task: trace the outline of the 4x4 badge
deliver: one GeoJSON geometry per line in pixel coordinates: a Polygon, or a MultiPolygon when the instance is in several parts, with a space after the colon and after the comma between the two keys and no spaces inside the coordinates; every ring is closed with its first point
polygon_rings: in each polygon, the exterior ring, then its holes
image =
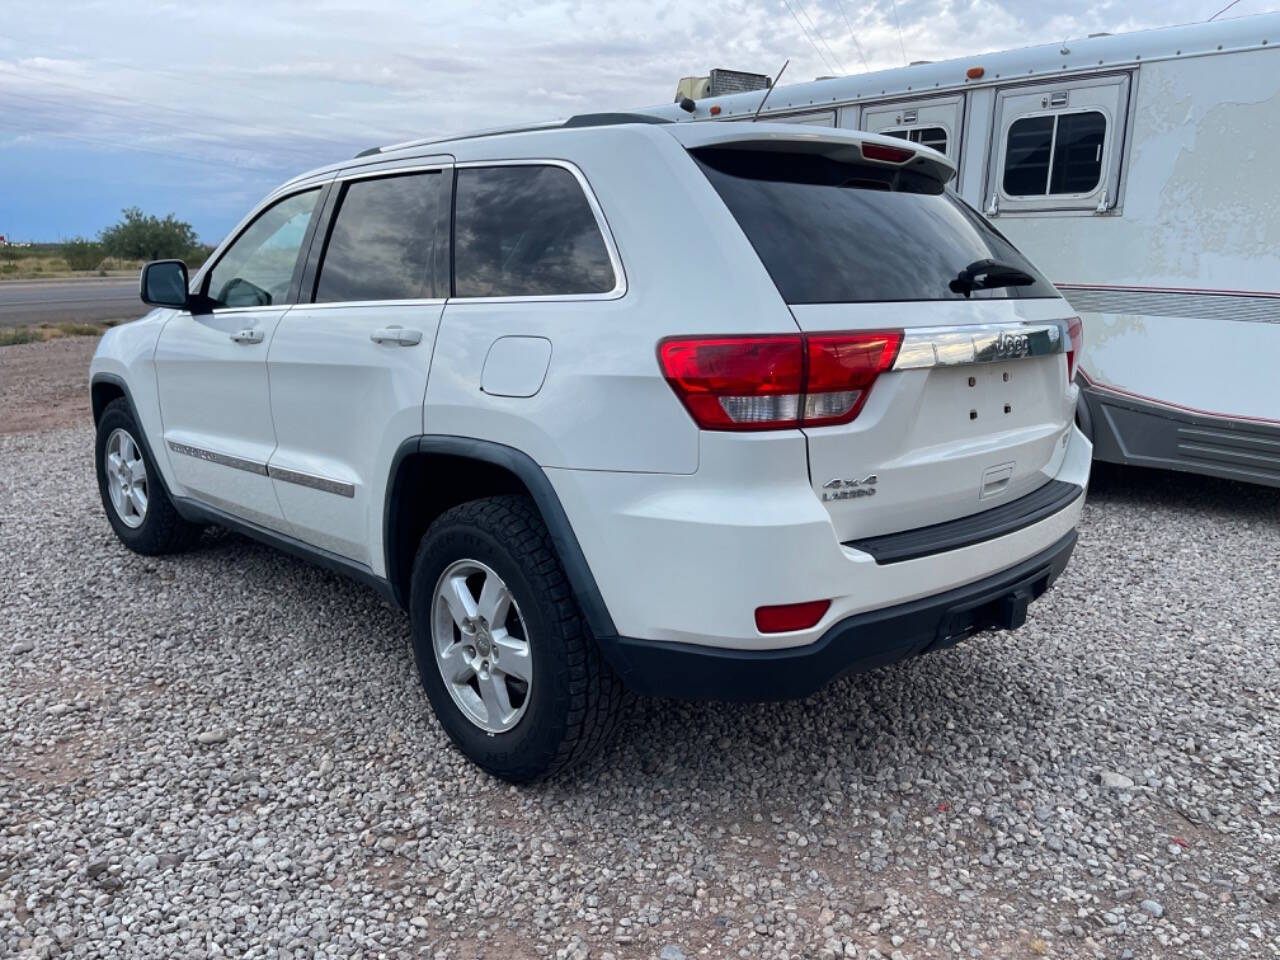
{"type": "Polygon", "coordinates": [[[823,484],[822,498],[824,502],[829,501],[844,500],[872,496],[876,493],[877,475],[872,474],[860,480],[856,479],[834,478],[823,484]]]}

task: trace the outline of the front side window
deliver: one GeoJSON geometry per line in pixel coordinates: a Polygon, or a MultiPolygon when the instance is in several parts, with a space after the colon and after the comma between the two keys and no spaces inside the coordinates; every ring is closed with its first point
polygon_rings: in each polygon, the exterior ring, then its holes
{"type": "Polygon", "coordinates": [[[614,289],[616,280],[605,242],[593,211],[576,177],[567,169],[547,164],[460,168],[456,179],[454,290],[455,297],[496,297],[557,296],[608,293],[614,289]]]}
{"type": "Polygon", "coordinates": [[[733,148],[703,148],[690,151],[748,238],[786,302],[792,304],[961,299],[966,294],[954,284],[960,274],[977,261],[995,260],[1027,275],[1029,284],[968,291],[975,298],[1053,297],[1056,291],[999,232],[931,177],[906,169],[851,162],[817,154],[733,148]]]}
{"type": "Polygon", "coordinates": [[[207,276],[204,291],[216,307],[245,307],[278,305],[286,302],[299,253],[320,194],[319,187],[283,199],[263,212],[231,244],[207,276]]]}
{"type": "Polygon", "coordinates": [[[440,170],[352,181],[344,187],[319,269],[314,298],[316,302],[392,300],[446,297],[448,292],[449,178],[440,170]]]}
{"type": "Polygon", "coordinates": [[[1003,184],[1005,194],[1014,197],[1034,197],[1065,194],[1088,194],[1096,188],[1101,177],[1106,126],[1105,116],[1097,110],[1073,113],[1019,118],[1009,127],[1006,144],[1003,184]]]}
{"type": "Polygon", "coordinates": [[[948,142],[947,133],[943,127],[933,126],[916,128],[884,131],[886,135],[916,143],[934,149],[941,153],[946,154],[948,142]]]}

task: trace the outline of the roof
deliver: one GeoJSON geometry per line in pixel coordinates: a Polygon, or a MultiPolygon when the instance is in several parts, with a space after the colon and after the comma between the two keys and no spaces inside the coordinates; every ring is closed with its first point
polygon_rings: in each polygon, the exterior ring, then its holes
{"type": "MultiPolygon", "coordinates": [[[[1077,72],[1129,67],[1145,62],[1280,47],[1280,12],[1227,20],[1084,38],[859,74],[777,86],[768,99],[761,115],[815,111],[851,101],[912,98],[993,85],[1006,85],[1013,80],[1040,79],[1077,72]],[[967,69],[981,65],[984,75],[977,80],[966,77],[967,69]]],[[[760,91],[698,100],[693,119],[708,119],[711,104],[719,105],[721,118],[754,114],[764,96],[760,91]]],[[[644,108],[644,112],[674,120],[690,119],[690,115],[672,103],[644,108]]]]}
{"type": "Polygon", "coordinates": [[[667,134],[687,148],[752,143],[774,149],[784,144],[790,149],[839,157],[861,158],[847,151],[866,141],[916,152],[911,168],[945,183],[955,175],[955,163],[933,149],[886,136],[857,130],[775,122],[766,125],[742,124],[675,123],[651,116],[627,114],[598,114],[538,125],[487,130],[436,140],[420,140],[361,152],[357,155],[298,175],[273,192],[340,171],[392,161],[419,162],[425,157],[452,159],[456,153],[466,160],[495,159],[477,148],[482,141],[494,140],[495,152],[505,155],[512,151],[496,146],[515,137],[527,142],[514,155],[523,155],[531,149],[559,151],[542,142],[550,138],[581,137],[588,129],[648,131],[657,136],[667,134]]]}

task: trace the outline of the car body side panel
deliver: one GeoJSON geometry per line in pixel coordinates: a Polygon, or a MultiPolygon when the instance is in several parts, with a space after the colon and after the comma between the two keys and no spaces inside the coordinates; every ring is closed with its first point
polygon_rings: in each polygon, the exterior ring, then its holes
{"type": "MultiPolygon", "coordinates": [[[[795,332],[795,321],[744,235],[682,146],[659,130],[642,126],[559,134],[557,155],[571,158],[596,197],[625,274],[625,289],[593,298],[473,300],[454,298],[446,303],[427,389],[425,427],[427,433],[468,436],[521,448],[542,465],[580,469],[688,474],[698,469],[699,432],[663,377],[657,361],[657,344],[664,336],[702,333],[795,332]],[[539,337],[551,342],[551,356],[541,388],[530,397],[493,396],[480,391],[484,362],[495,341],[506,336],[539,337]]],[[[510,160],[547,159],[546,135],[511,137],[491,157],[510,160]]],[[[460,143],[455,151],[462,163],[474,146],[460,143]]]]}

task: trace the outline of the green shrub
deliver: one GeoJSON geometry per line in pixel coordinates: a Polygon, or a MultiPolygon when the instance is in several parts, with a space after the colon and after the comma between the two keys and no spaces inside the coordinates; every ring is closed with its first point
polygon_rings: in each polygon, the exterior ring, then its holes
{"type": "Polygon", "coordinates": [[[61,255],[71,270],[80,271],[88,271],[96,269],[103,258],[104,252],[101,244],[81,237],[78,237],[62,244],[61,255]]]}

